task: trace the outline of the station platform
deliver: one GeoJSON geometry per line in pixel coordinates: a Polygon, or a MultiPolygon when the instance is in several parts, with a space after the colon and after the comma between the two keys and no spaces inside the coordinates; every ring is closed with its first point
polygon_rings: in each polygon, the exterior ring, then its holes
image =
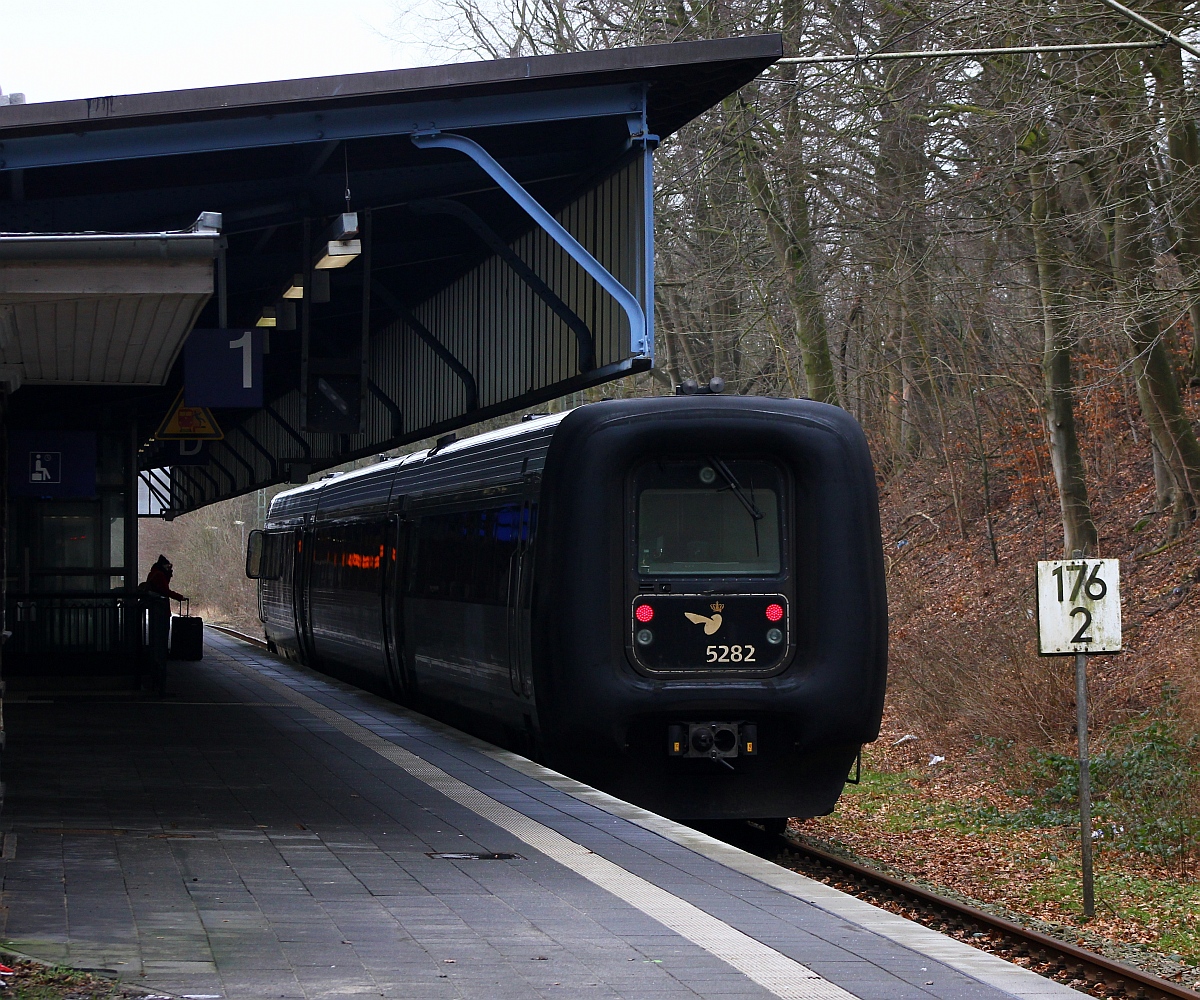
{"type": "Polygon", "coordinates": [[[1081,996],[1070,989],[391,704],[211,631],[203,662],[170,664],[166,697],[28,698],[7,703],[0,937],[14,950],[53,962],[110,971],[161,996],[238,1000],[244,998],[393,997],[408,1000],[571,998],[787,1000],[987,1000],[1081,996]]]}

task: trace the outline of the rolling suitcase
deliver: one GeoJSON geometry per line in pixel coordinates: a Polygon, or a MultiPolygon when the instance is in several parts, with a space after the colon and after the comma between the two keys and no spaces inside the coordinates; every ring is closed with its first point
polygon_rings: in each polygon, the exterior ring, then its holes
{"type": "Polygon", "coordinates": [[[190,600],[187,604],[187,611],[184,613],[184,602],[180,601],[181,614],[171,616],[169,659],[195,661],[201,660],[203,655],[203,622],[201,617],[190,615],[190,600]]]}

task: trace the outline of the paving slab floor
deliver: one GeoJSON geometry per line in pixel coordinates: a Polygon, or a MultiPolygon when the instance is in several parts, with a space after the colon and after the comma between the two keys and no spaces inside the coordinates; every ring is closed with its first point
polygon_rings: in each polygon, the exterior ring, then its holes
{"type": "Polygon", "coordinates": [[[386,702],[210,630],[202,662],[170,664],[167,695],[7,701],[0,938],[17,951],[75,967],[107,970],[163,996],[221,999],[391,997],[413,1000],[564,998],[795,1000],[981,1000],[1079,996],[1063,987],[386,702]],[[436,854],[505,854],[507,859],[445,858],[436,854]]]}

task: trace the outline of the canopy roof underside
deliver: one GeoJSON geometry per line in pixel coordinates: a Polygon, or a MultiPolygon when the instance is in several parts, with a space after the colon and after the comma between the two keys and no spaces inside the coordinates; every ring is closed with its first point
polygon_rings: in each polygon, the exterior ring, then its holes
{"type": "Polygon", "coordinates": [[[103,389],[65,399],[66,385],[123,386],[122,406],[133,406],[145,470],[171,465],[172,447],[152,437],[185,380],[179,347],[192,327],[217,328],[224,308],[229,328],[252,328],[267,309],[279,312],[264,365],[264,408],[215,412],[225,437],[208,445],[202,465],[172,467],[167,504],[173,514],[365,456],[652,365],[653,273],[651,153],[656,143],[746,83],[781,55],[781,39],[774,35],[0,108],[0,234],[81,234],[38,249],[32,236],[0,236],[0,375],[18,370],[25,386],[10,399],[13,426],[86,423],[111,408],[103,389]],[[327,295],[311,269],[331,222],[348,210],[358,213],[360,253],[347,267],[329,271],[327,295]],[[519,202],[522,192],[547,211],[621,287],[604,286],[572,250],[519,202]],[[470,152],[438,145],[437,136],[465,137],[498,164],[499,174],[470,152]],[[182,232],[205,212],[221,214],[219,236],[182,232]],[[310,291],[299,301],[282,298],[299,274],[310,291]],[[323,412],[334,396],[352,403],[348,413],[323,412]],[[128,252],[121,257],[106,234],[122,234],[128,252]],[[218,253],[227,279],[213,283],[218,253]]]}
{"type": "Polygon", "coordinates": [[[118,385],[161,386],[167,381],[183,342],[213,291],[212,263],[218,243],[217,236],[186,233],[161,234],[42,236],[0,234],[0,366],[11,385],[118,385]]]}

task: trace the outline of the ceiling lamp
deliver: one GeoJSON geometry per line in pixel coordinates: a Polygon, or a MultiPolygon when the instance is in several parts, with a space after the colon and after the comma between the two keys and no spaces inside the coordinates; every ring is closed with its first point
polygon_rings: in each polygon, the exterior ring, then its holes
{"type": "Polygon", "coordinates": [[[282,293],[282,298],[286,300],[299,300],[303,298],[304,294],[304,279],[302,274],[295,274],[292,279],[289,285],[282,293]]]}
{"type": "Polygon", "coordinates": [[[361,240],[354,240],[331,241],[327,242],[314,261],[314,268],[318,270],[327,270],[345,267],[361,254],[361,240]]]}
{"type": "Polygon", "coordinates": [[[329,270],[345,267],[361,254],[361,241],[356,238],[358,234],[358,224],[357,213],[349,212],[337,216],[317,249],[313,265],[316,270],[329,270]]]}
{"type": "Polygon", "coordinates": [[[276,310],[274,306],[267,306],[262,308],[261,314],[256,322],[256,326],[262,328],[274,328],[277,324],[276,310]]]}

